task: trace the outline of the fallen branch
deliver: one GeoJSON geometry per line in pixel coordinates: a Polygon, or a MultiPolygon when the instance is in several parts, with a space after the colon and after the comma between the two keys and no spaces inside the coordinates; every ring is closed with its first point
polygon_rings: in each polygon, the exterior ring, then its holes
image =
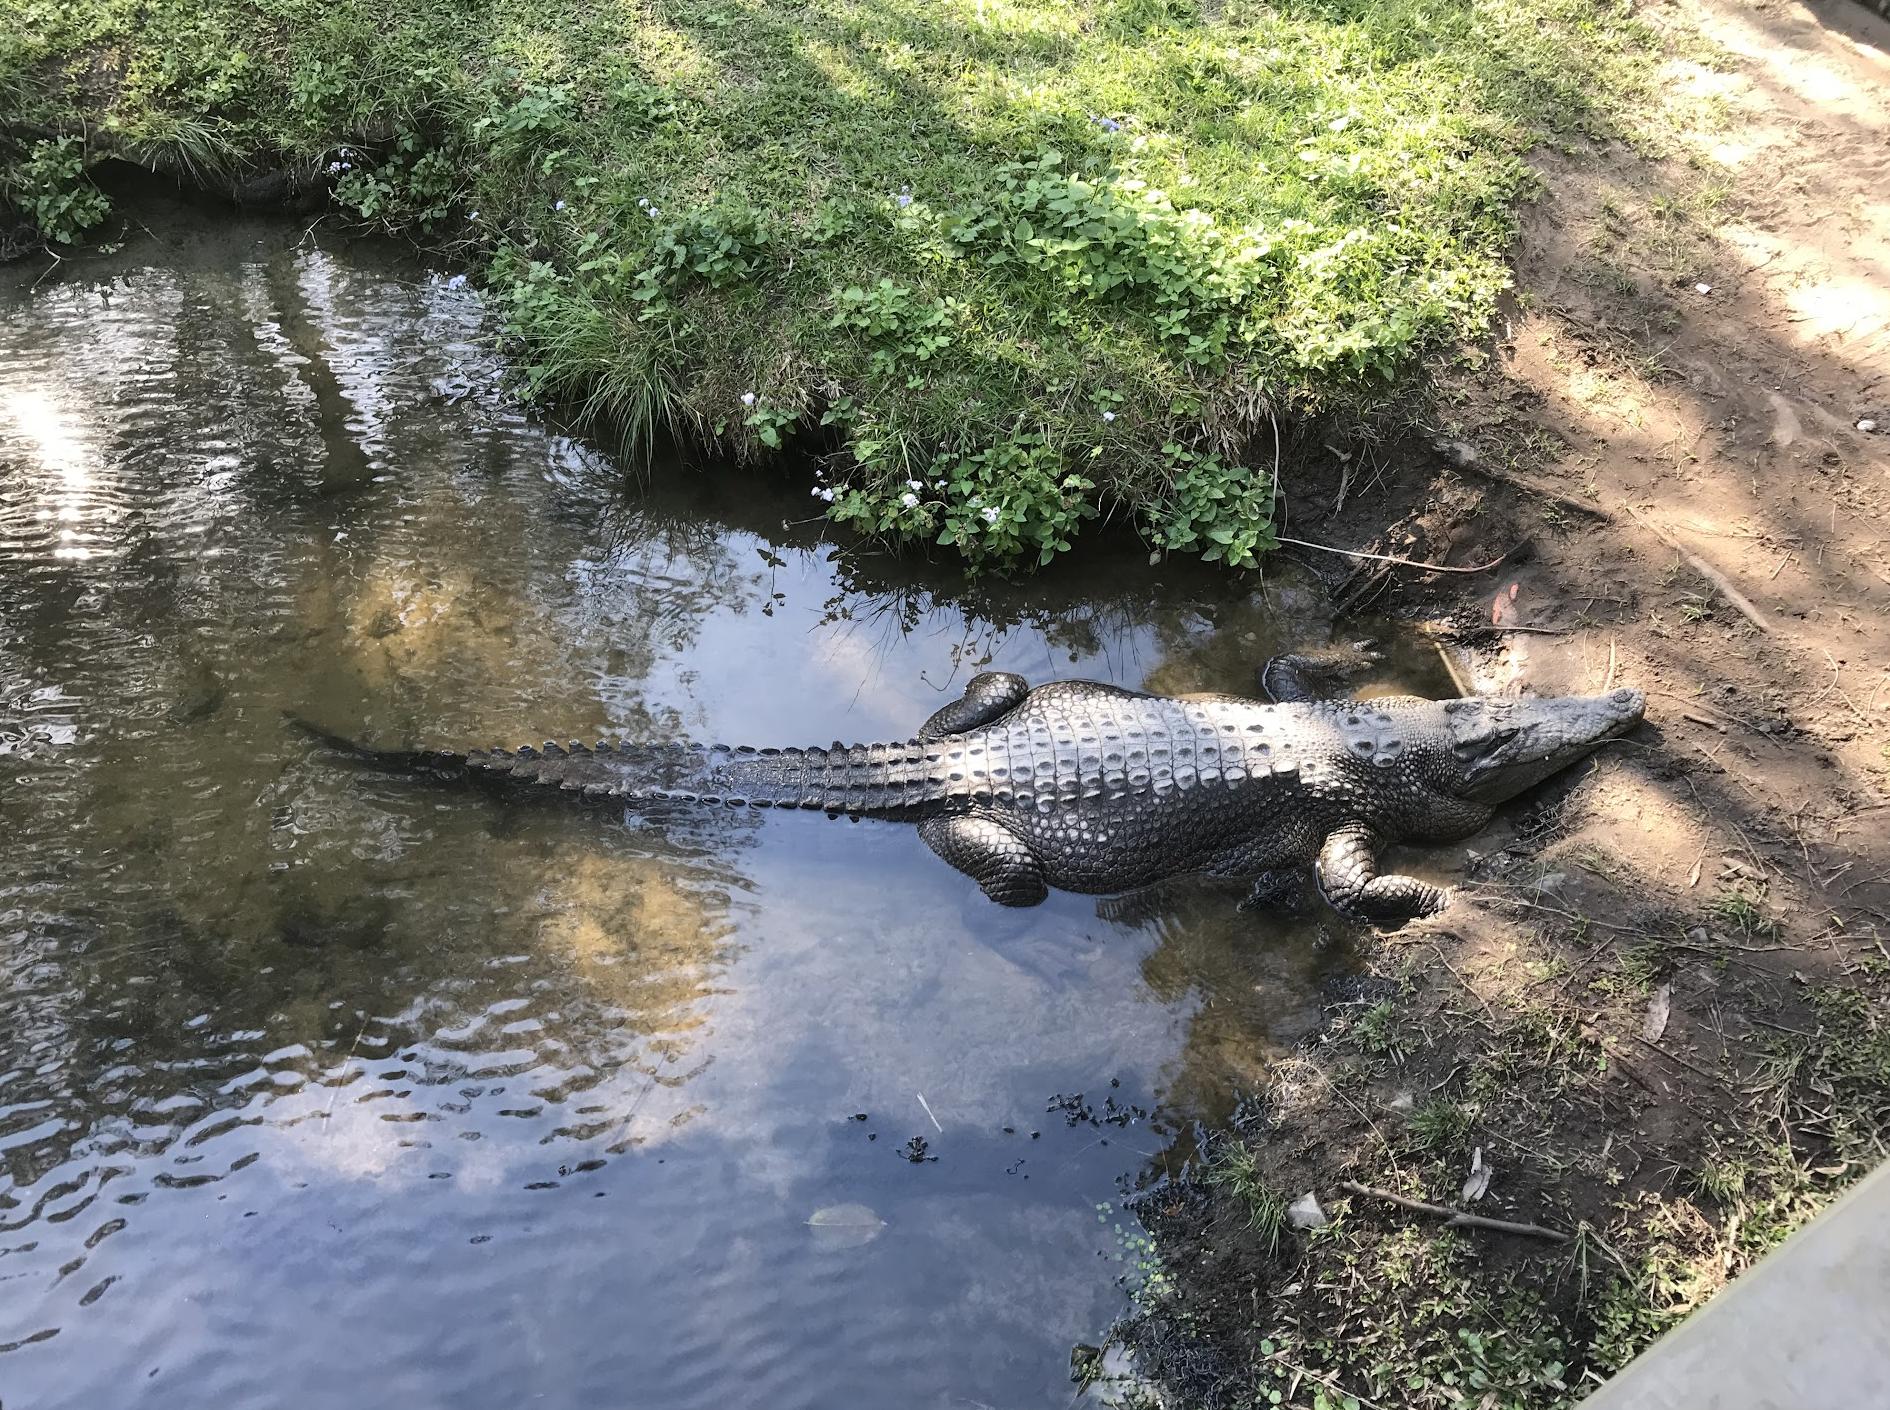
{"type": "Polygon", "coordinates": [[[1526,625],[1478,625],[1474,626],[1445,626],[1442,630],[1452,637],[1469,637],[1482,639],[1510,634],[1570,635],[1573,629],[1565,627],[1526,625]]]}
{"type": "Polygon", "coordinates": [[[1623,507],[1633,519],[1682,556],[1699,575],[1704,578],[1737,610],[1753,624],[1770,635],[1775,630],[1769,618],[1737,589],[1724,574],[1682,544],[1667,530],[1642,514],[1631,505],[1623,503],[1623,507]]]}
{"type": "Polygon", "coordinates": [[[1342,1181],[1339,1188],[1348,1193],[1387,1202],[1408,1210],[1444,1219],[1446,1227],[1474,1228],[1541,1239],[1559,1243],[1568,1241],[1569,1235],[1540,1225],[1520,1223],[1492,1218],[1412,1199],[1384,1190],[1350,1181],[1342,1181]]]}
{"type": "Polygon", "coordinates": [[[1454,574],[1480,574],[1500,566],[1524,545],[1519,544],[1485,564],[1470,566],[1453,566],[1361,551],[1344,549],[1328,545],[1276,535],[1278,543],[1313,549],[1352,558],[1384,563],[1432,572],[1454,574]]]}
{"type": "Polygon", "coordinates": [[[1452,467],[1461,472],[1506,485],[1525,493],[1547,499],[1574,513],[1606,523],[1615,522],[1615,516],[1598,504],[1572,496],[1529,477],[1513,473],[1476,461],[1468,464],[1452,463],[1452,467]]]}

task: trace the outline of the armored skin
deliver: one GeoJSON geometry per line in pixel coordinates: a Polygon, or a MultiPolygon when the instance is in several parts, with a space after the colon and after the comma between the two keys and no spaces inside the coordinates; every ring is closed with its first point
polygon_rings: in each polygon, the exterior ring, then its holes
{"type": "Polygon", "coordinates": [[[1036,905],[1051,887],[1088,894],[1122,893],[1185,874],[1252,881],[1251,904],[1291,897],[1310,865],[1328,902],[1348,916],[1392,923],[1442,908],[1446,893],[1413,877],[1378,873],[1376,853],[1387,842],[1444,842],[1468,836],[1489,822],[1495,807],[1638,725],[1645,709],[1641,691],[1624,688],[1594,697],[1316,700],[1295,658],[1280,658],[1261,673],[1272,702],[1220,694],[1168,698],[1090,681],[1056,682],[1033,689],[1017,674],[984,673],[905,742],[779,749],[608,744],[401,755],[401,761],[645,803],[780,807],[915,823],[926,844],[1002,905],[1036,905]]]}

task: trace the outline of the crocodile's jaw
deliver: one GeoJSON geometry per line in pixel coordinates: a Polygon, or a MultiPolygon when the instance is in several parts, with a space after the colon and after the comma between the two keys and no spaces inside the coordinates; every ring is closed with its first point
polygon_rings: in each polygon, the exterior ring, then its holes
{"type": "Polygon", "coordinates": [[[1452,791],[1466,800],[1492,805],[1514,797],[1587,755],[1606,741],[1620,737],[1639,725],[1645,713],[1645,700],[1641,690],[1624,688],[1599,696],[1530,700],[1471,700],[1448,702],[1452,751],[1462,770],[1463,782],[1452,791]]]}

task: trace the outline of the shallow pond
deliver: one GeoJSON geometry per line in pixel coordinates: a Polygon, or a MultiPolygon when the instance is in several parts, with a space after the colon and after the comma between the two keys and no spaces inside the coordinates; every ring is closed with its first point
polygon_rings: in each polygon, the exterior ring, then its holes
{"type": "Polygon", "coordinates": [[[362,770],[291,726],[289,713],[380,743],[458,745],[616,735],[779,744],[905,736],[981,666],[1169,689],[1249,689],[1252,667],[1278,646],[1330,635],[1321,597],[1288,575],[1259,582],[1101,554],[1023,586],[947,587],[948,574],[825,544],[805,492],[749,475],[659,471],[643,486],[608,457],[516,409],[476,295],[389,251],[319,242],[297,227],[164,214],[117,255],[3,272],[0,333],[0,1403],[14,1407],[516,1405],[1030,1407],[1069,1403],[1068,1352],[1115,1316],[1132,1263],[1097,1207],[1188,1144],[1313,1020],[1317,977],[1337,960],[1316,926],[1236,914],[1227,894],[1179,892],[1120,918],[1087,897],[1005,912],[898,826],[724,810],[660,827],[561,797],[538,804],[362,770]]]}

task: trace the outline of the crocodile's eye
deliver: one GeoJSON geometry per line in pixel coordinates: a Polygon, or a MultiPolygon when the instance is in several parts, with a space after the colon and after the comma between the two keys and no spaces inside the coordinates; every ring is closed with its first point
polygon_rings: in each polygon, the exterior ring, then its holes
{"type": "Polygon", "coordinates": [[[1491,754],[1516,737],[1520,731],[1517,726],[1492,726],[1457,740],[1453,751],[1459,758],[1467,760],[1491,754]]]}

